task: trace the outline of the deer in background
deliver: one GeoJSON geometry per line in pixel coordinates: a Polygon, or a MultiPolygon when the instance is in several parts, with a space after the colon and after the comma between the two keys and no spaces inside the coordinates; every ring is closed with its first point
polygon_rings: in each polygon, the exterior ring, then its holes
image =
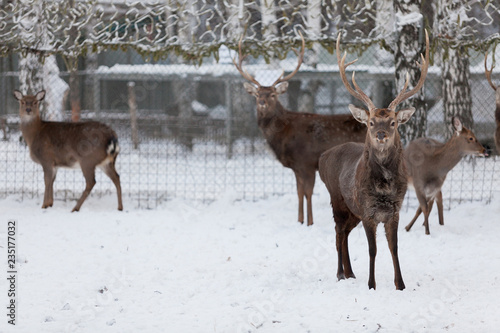
{"type": "Polygon", "coordinates": [[[321,115],[317,114],[292,112],[284,108],[278,99],[278,95],[285,93],[288,87],[288,82],[298,71],[304,58],[305,42],[302,34],[302,49],[300,53],[293,48],[298,57],[298,64],[294,71],[286,76],[281,75],[271,86],[263,86],[252,76],[242,68],[242,61],[246,58],[242,54],[241,46],[243,37],[239,40],[239,60],[237,64],[234,58],[233,63],[242,76],[249,81],[244,83],[245,90],[256,98],[257,116],[258,125],[267,142],[282,165],[293,170],[296,178],[298,201],[298,219],[299,223],[304,223],[304,196],[307,201],[307,226],[313,225],[312,202],[312,197],[319,157],[324,151],[339,144],[351,141],[358,142],[363,142],[366,134],[366,128],[355,120],[352,116],[347,114],[339,115],[321,115]]]}
{"type": "Polygon", "coordinates": [[[319,161],[319,173],[329,192],[335,223],[338,262],[337,279],[355,278],[350,262],[348,246],[348,236],[352,229],[362,221],[368,242],[370,259],[369,288],[376,289],[375,274],[375,257],[377,252],[376,231],[378,223],[383,222],[394,266],[396,289],[401,290],[405,288],[400,268],[398,255],[397,234],[399,219],[399,213],[407,188],[407,179],[402,145],[398,131],[398,126],[407,122],[415,111],[413,107],[396,111],[396,106],[418,92],[424,84],[429,64],[429,39],[426,31],[426,53],[420,64],[421,76],[416,86],[407,92],[409,77],[408,73],[404,87],[387,108],[376,108],[372,101],[357,85],[353,71],[352,80],[353,88],[346,78],[346,68],[358,59],[345,64],[346,52],[341,60],[339,51],[340,33],[337,40],[336,49],[341,79],[349,93],[363,103],[367,109],[357,107],[351,104],[349,108],[356,120],[368,126],[365,143],[348,143],[337,146],[323,153],[319,161]]]}
{"type": "Polygon", "coordinates": [[[500,90],[493,82],[491,77],[494,66],[493,63],[489,71],[487,67],[487,62],[488,52],[487,54],[486,52],[484,66],[485,64],[485,74],[488,81],[490,85],[493,89],[495,91],[496,107],[495,115],[496,129],[495,136],[494,138],[497,152],[500,156],[500,90]]]}
{"type": "Polygon", "coordinates": [[[42,208],[47,208],[53,206],[53,185],[58,167],[72,168],[80,167],[86,180],[86,187],[72,211],[78,211],[95,184],[95,168],[100,167],[116,186],[118,198],[118,211],[123,209],[119,176],[115,169],[115,163],[119,150],[117,135],[111,128],[101,122],[91,121],[74,123],[41,121],[39,106],[45,95],[44,89],[35,95],[24,95],[16,89],[13,96],[19,101],[20,127],[24,138],[29,148],[31,159],[42,166],[44,174],[45,190],[42,208]]]}
{"type": "Polygon", "coordinates": [[[408,173],[408,183],[414,187],[419,202],[419,206],[415,215],[411,222],[405,228],[408,232],[422,212],[424,213],[424,219],[425,233],[430,235],[428,218],[433,206],[435,200],[437,205],[440,225],[444,225],[443,212],[442,195],[441,188],[449,171],[456,166],[463,156],[468,155],[486,156],[486,149],[479,143],[472,131],[464,127],[458,117],[453,117],[452,122],[455,133],[448,142],[444,143],[428,138],[420,138],[413,141],[408,145],[404,152],[405,160],[408,173]]]}

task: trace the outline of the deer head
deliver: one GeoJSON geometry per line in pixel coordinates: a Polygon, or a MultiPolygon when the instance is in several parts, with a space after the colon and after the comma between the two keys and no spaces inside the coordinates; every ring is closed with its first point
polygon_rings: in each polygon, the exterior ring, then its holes
{"type": "Polygon", "coordinates": [[[407,122],[416,110],[412,107],[396,111],[396,106],[419,91],[423,85],[426,77],[429,64],[429,38],[426,30],[426,49],[425,58],[421,55],[422,59],[421,63],[417,63],[421,70],[421,74],[418,84],[412,89],[407,91],[409,83],[409,73],[406,77],[406,81],[402,90],[390,104],[387,108],[376,108],[374,104],[371,100],[361,89],[357,84],[355,80],[355,72],[353,72],[352,78],[353,88],[347,79],[345,71],[347,67],[357,61],[357,59],[345,64],[346,52],[341,59],[339,47],[340,39],[340,33],[337,40],[336,47],[340,75],[344,85],[351,95],[365,104],[366,108],[361,108],[353,105],[349,105],[349,109],[357,121],[368,125],[367,140],[376,150],[385,151],[394,145],[396,138],[400,138],[397,130],[398,126],[407,122]]]}
{"type": "Polygon", "coordinates": [[[453,117],[452,121],[452,125],[455,132],[456,139],[459,140],[459,150],[462,155],[466,155],[487,156],[486,150],[477,139],[472,131],[463,126],[461,120],[457,117],[453,117]]]}
{"type": "Polygon", "coordinates": [[[252,76],[242,68],[242,62],[246,57],[247,55],[243,56],[241,48],[243,36],[240,38],[239,45],[238,64],[234,58],[233,59],[234,64],[242,76],[252,83],[245,82],[244,85],[245,90],[256,98],[257,110],[259,117],[273,116],[277,109],[277,105],[279,104],[278,95],[285,93],[288,87],[288,81],[298,72],[303,60],[305,49],[305,42],[301,33],[299,32],[302,42],[302,48],[300,54],[296,49],[292,49],[298,57],[298,64],[295,70],[286,76],[284,76],[284,71],[276,81],[270,86],[263,86],[252,76]]]}
{"type": "Polygon", "coordinates": [[[44,89],[36,94],[37,95],[31,96],[33,95],[28,95],[24,96],[19,90],[14,90],[13,94],[16,99],[20,102],[20,117],[22,122],[28,122],[36,118],[40,118],[39,107],[40,102],[44,99],[46,93],[44,89]]]}

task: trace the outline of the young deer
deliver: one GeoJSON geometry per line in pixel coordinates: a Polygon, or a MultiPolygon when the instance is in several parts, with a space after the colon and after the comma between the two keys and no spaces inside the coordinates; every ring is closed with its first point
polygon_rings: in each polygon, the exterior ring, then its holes
{"type": "Polygon", "coordinates": [[[487,65],[487,58],[488,54],[486,52],[484,66],[485,64],[485,74],[488,81],[490,85],[493,89],[495,91],[496,101],[496,107],[495,116],[496,128],[495,137],[494,137],[497,153],[498,154],[500,154],[500,90],[493,82],[491,77],[494,66],[492,65],[489,71],[487,65]]]}
{"type": "Polygon", "coordinates": [[[298,72],[303,59],[305,48],[305,42],[302,36],[302,49],[300,53],[294,49],[299,58],[297,67],[294,71],[285,77],[281,76],[269,87],[261,85],[258,81],[242,68],[242,62],[246,56],[242,56],[241,46],[242,38],[239,43],[239,63],[233,59],[234,64],[242,76],[251,83],[244,82],[244,86],[247,92],[256,98],[258,125],[267,142],[283,166],[292,169],[296,177],[298,200],[298,219],[299,223],[304,223],[303,202],[305,195],[307,202],[307,225],[313,225],[312,202],[312,197],[319,157],[322,152],[336,145],[350,141],[363,142],[366,134],[366,128],[360,124],[350,115],[321,115],[317,114],[292,112],[284,108],[278,100],[278,95],[285,93],[288,87],[288,81],[298,72]]]}
{"type": "Polygon", "coordinates": [[[95,170],[96,166],[100,167],[111,179],[116,187],[118,198],[118,211],[123,209],[122,202],[120,180],[119,176],[115,169],[115,163],[119,150],[118,142],[116,133],[107,125],[93,121],[73,123],[42,121],[40,117],[39,105],[45,96],[45,91],[41,91],[34,95],[24,95],[16,89],[13,96],[20,102],[20,127],[24,138],[28,145],[31,157],[34,162],[41,164],[44,172],[45,190],[42,208],[47,208],[53,206],[53,184],[56,176],[57,168],[62,167],[70,168],[75,167],[80,167],[86,180],[86,187],[76,205],[72,211],[78,211],[95,184],[95,170]]]}
{"type": "Polygon", "coordinates": [[[350,94],[364,103],[368,110],[349,104],[349,109],[358,121],[368,126],[365,144],[347,143],[333,148],[322,154],[319,161],[319,173],[330,194],[335,224],[338,259],[337,278],[341,279],[355,277],[350,262],[348,247],[348,236],[352,229],[362,221],[368,241],[370,259],[369,288],[376,288],[375,276],[376,230],[379,222],[383,222],[392,258],[395,274],[395,287],[402,291],[405,287],[401,273],[398,256],[397,233],[400,209],[407,189],[406,173],[398,126],[407,122],[415,112],[414,108],[402,109],[396,112],[397,105],[417,93],[424,84],[429,63],[429,40],[426,32],[426,53],[420,65],[421,73],[419,81],[413,89],[406,91],[409,83],[409,74],[402,90],[387,108],[376,108],[371,100],[356,83],[353,72],[352,78],[353,88],[347,80],[345,72],[346,68],[357,60],[345,64],[346,53],[341,60],[339,47],[340,35],[337,41],[336,49],[341,79],[350,94]]]}
{"type": "Polygon", "coordinates": [[[459,118],[453,117],[452,124],[456,134],[445,144],[429,138],[420,138],[412,141],[404,151],[405,160],[408,173],[408,183],[414,187],[419,202],[419,206],[415,215],[411,222],[405,228],[408,232],[422,212],[424,213],[424,219],[425,233],[430,235],[429,228],[428,217],[432,209],[435,200],[438,208],[439,224],[444,225],[443,214],[442,195],[441,188],[446,178],[447,173],[466,155],[472,155],[485,156],[486,150],[477,140],[473,132],[463,126],[459,118]]]}

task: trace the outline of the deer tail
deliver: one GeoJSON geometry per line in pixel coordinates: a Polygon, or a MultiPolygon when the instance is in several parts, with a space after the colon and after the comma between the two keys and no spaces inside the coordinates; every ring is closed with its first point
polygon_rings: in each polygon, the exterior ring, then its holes
{"type": "Polygon", "coordinates": [[[117,138],[113,136],[109,140],[107,148],[107,154],[110,156],[114,156],[118,154],[120,150],[120,149],[117,138]]]}

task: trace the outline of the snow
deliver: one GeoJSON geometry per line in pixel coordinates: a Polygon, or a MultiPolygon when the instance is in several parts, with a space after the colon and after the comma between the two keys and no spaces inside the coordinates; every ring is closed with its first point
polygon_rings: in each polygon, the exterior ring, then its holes
{"type": "MultiPolygon", "coordinates": [[[[356,279],[337,281],[334,225],[327,191],[319,179],[313,199],[315,226],[307,227],[296,222],[296,195],[292,193],[257,201],[236,200],[237,192],[228,190],[213,203],[206,204],[174,199],[153,210],[137,209],[124,197],[124,212],[117,212],[115,195],[88,198],[79,213],[70,213],[74,201],[56,201],[53,208],[41,210],[41,198],[18,200],[14,194],[0,201],[3,222],[0,228],[0,244],[6,244],[7,219],[17,220],[18,315],[16,327],[7,326],[5,316],[0,325],[1,332],[359,332],[492,332],[498,330],[500,320],[497,314],[500,289],[499,200],[495,197],[491,203],[465,203],[445,212],[445,226],[438,226],[436,209],[430,215],[431,236],[425,236],[420,218],[410,233],[403,228],[413,217],[414,209],[402,210],[399,231],[399,254],[406,290],[396,291],[393,282],[393,268],[382,226],[378,230],[376,271],[377,291],[367,288],[369,258],[365,234],[360,224],[350,235],[350,252],[356,279]]],[[[5,305],[6,279],[2,277],[0,285],[5,305]]]]}

